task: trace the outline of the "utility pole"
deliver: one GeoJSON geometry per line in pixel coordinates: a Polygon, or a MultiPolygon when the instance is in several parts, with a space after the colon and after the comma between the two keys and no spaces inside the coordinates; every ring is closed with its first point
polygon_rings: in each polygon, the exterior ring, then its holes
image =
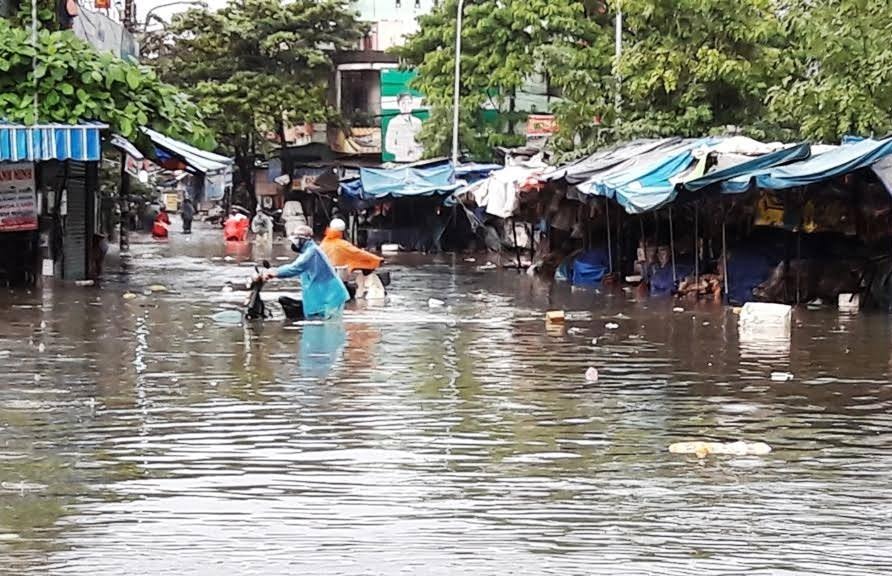
{"type": "MultiPolygon", "coordinates": [[[[617,1],[617,10],[615,18],[615,54],[614,65],[615,87],[615,125],[618,129],[620,123],[622,99],[621,90],[622,78],[620,72],[620,62],[622,54],[622,32],[623,18],[621,4],[621,0],[617,1]]],[[[615,134],[617,138],[620,136],[615,134]]]]}
{"type": "Polygon", "coordinates": [[[454,86],[453,111],[452,157],[453,166],[457,166],[459,158],[459,127],[460,85],[460,67],[461,41],[463,10],[463,0],[458,0],[456,28],[455,49],[454,86]]]}

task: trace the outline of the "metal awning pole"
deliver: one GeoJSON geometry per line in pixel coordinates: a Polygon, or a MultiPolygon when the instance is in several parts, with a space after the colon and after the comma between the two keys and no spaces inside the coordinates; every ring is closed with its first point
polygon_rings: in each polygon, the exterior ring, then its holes
{"type": "Polygon", "coordinates": [[[673,211],[671,207],[669,209],[669,220],[670,242],[670,246],[672,262],[673,274],[673,282],[677,285],[677,274],[676,259],[674,239],[673,211]]]}
{"type": "Polygon", "coordinates": [[[647,243],[644,225],[644,217],[642,214],[639,218],[640,230],[641,238],[640,242],[643,251],[642,260],[643,267],[641,273],[642,277],[642,281],[646,281],[648,278],[649,268],[648,264],[647,243]]]}
{"type": "Polygon", "coordinates": [[[729,303],[729,289],[728,266],[728,257],[726,233],[726,223],[727,217],[723,214],[722,233],[722,238],[723,254],[722,258],[723,262],[723,271],[725,295],[725,301],[729,303]]]}
{"type": "Polygon", "coordinates": [[[516,219],[512,218],[511,221],[512,228],[513,240],[515,247],[517,263],[517,269],[520,270],[522,269],[521,258],[521,250],[517,240],[516,227],[516,219]]]}
{"type": "Polygon", "coordinates": [[[607,246],[609,265],[609,272],[613,273],[612,241],[611,225],[609,211],[609,200],[605,195],[605,208],[607,231],[607,246]]]}
{"type": "Polygon", "coordinates": [[[694,205],[695,209],[694,222],[694,245],[695,267],[695,280],[698,292],[699,294],[699,288],[700,272],[699,268],[700,262],[700,253],[699,230],[699,201],[696,201],[694,205]]]}

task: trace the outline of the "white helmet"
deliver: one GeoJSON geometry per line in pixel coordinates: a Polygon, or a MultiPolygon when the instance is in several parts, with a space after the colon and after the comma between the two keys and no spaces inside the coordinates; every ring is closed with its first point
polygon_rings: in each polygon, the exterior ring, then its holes
{"type": "Polygon", "coordinates": [[[330,222],[329,227],[333,230],[339,232],[344,232],[346,229],[346,223],[341,218],[335,218],[330,222]]]}

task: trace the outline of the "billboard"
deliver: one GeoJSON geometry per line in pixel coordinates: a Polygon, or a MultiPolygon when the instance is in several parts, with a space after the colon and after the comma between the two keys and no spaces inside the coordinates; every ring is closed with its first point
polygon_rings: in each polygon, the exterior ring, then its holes
{"type": "Polygon", "coordinates": [[[384,70],[381,74],[381,130],[383,137],[382,161],[404,163],[419,161],[423,156],[424,150],[420,140],[420,134],[423,122],[429,118],[429,109],[424,105],[422,93],[409,87],[416,75],[416,71],[394,70],[384,70]]]}

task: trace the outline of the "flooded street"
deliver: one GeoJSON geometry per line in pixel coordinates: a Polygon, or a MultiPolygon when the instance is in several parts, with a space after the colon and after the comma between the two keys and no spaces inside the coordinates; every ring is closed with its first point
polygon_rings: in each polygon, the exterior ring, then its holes
{"type": "MultiPolygon", "coordinates": [[[[892,331],[886,315],[796,310],[791,344],[739,342],[735,315],[728,309],[704,305],[673,313],[671,302],[631,302],[629,295],[573,291],[509,271],[477,270],[486,258],[402,256],[394,260],[390,301],[386,305],[349,307],[343,323],[292,325],[276,320],[249,327],[213,321],[214,313],[238,309],[245,294],[223,292],[226,281],[244,282],[255,255],[225,251],[217,231],[204,229],[189,239],[177,233],[168,244],[137,238],[125,268],[109,263],[103,288],[61,287],[2,296],[0,354],[5,367],[0,400],[0,574],[183,575],[602,574],[606,575],[771,574],[879,575],[892,563],[892,331]],[[699,439],[766,441],[774,450],[767,456],[688,456],[667,453],[670,442],[699,439]],[[565,309],[570,317],[564,330],[547,330],[542,315],[549,308],[565,309]],[[792,382],[771,382],[773,371],[791,372],[792,382]],[[587,384],[584,374],[593,365],[600,381],[587,384]],[[445,307],[429,308],[431,297],[446,301],[445,307]]],[[[267,287],[269,299],[297,283],[280,281],[267,287]]]]}

